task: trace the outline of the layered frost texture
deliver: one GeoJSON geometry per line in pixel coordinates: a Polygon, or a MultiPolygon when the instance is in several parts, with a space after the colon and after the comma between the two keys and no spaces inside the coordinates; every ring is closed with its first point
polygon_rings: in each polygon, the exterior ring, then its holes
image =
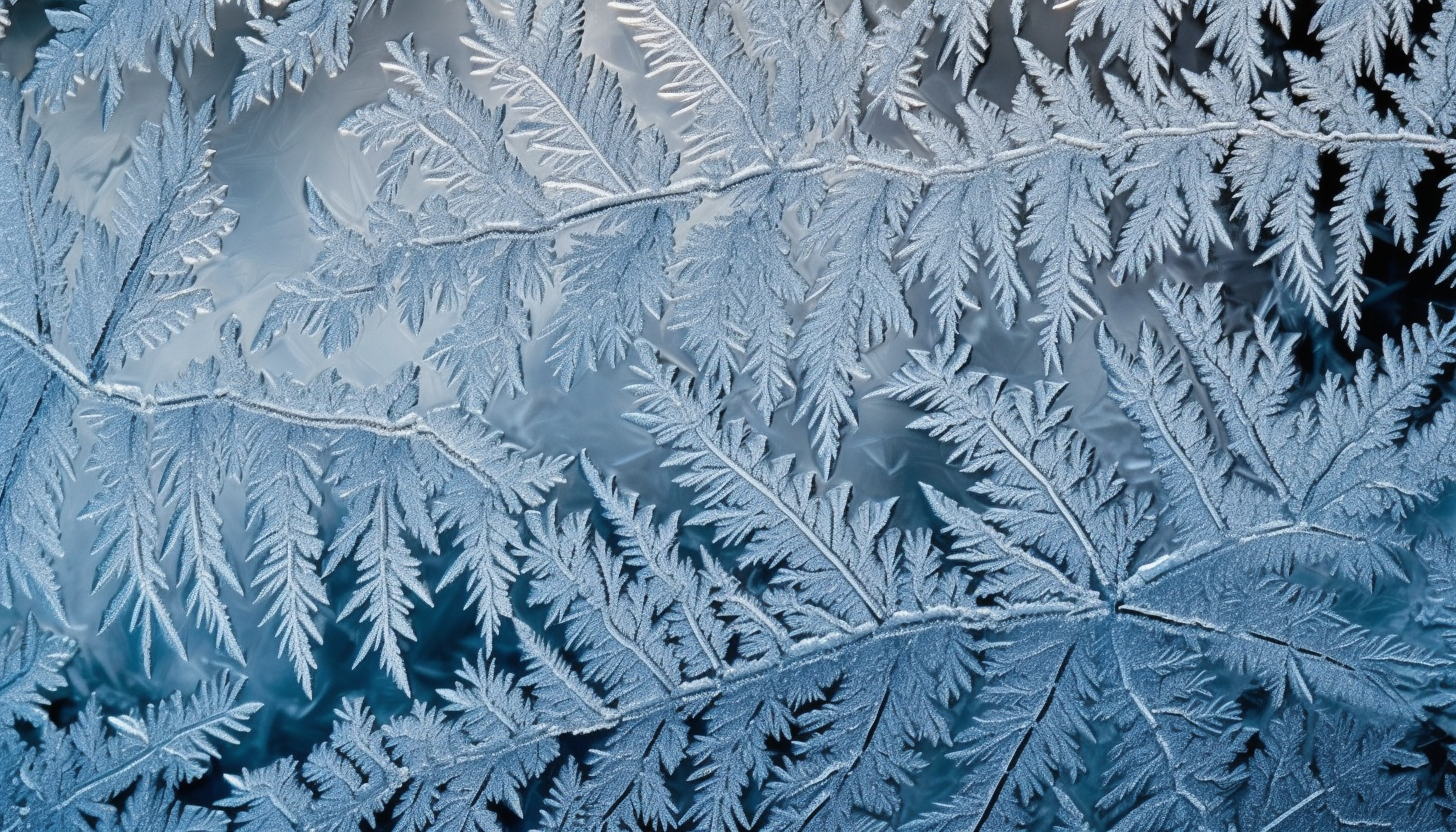
{"type": "Polygon", "coordinates": [[[1437,830],[1456,827],[1456,402],[1456,2],[1448,0],[248,0],[0,2],[0,832],[892,830],[1437,830]]]}

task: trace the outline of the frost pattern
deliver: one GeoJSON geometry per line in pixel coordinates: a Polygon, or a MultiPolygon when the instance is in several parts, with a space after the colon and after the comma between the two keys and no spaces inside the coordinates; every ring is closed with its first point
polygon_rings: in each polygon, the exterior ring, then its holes
{"type": "MultiPolygon", "coordinates": [[[[798,2],[467,0],[469,76],[407,36],[386,45],[391,90],[341,123],[378,164],[377,190],[358,228],[311,182],[300,183],[319,254],[309,270],[282,279],[256,331],[226,318],[214,354],[145,389],[122,372],[214,308],[198,269],[216,258],[239,219],[211,170],[213,107],[182,92],[216,25],[212,2],[88,3],[46,12],[54,30],[26,79],[0,78],[0,210],[13,239],[0,272],[0,606],[29,615],[0,646],[0,832],[39,829],[795,829],[1432,829],[1453,823],[1449,728],[1456,554],[1424,521],[1450,488],[1456,420],[1444,383],[1456,356],[1456,324],[1440,309],[1380,340],[1363,329],[1377,239],[1450,276],[1456,209],[1450,55],[1456,11],[1385,2],[1085,0],[1070,7],[920,0],[895,8],[798,2]],[[69,628],[64,502],[78,471],[97,485],[82,507],[102,627],[134,633],[144,674],[205,638],[229,666],[247,666],[238,621],[261,619],[306,697],[315,696],[326,609],[408,707],[343,698],[330,736],[305,757],[226,772],[209,807],[194,788],[259,710],[233,670],[130,714],[92,697],[73,715],[56,706],[76,644],[37,621],[69,628]],[[490,405],[526,393],[527,350],[536,341],[560,386],[631,361],[633,407],[623,428],[650,435],[692,506],[665,512],[584,450],[569,457],[527,452],[490,424],[490,405]],[[123,72],[156,68],[171,87],[163,110],[139,129],[107,217],[67,205],[32,105],[53,110],[94,81],[106,124],[123,99],[123,72]],[[920,412],[908,426],[947,446],[949,490],[922,482],[889,499],[864,499],[836,468],[866,393],[920,412]],[[1135,335],[1099,323],[1094,337],[1111,400],[1139,435],[1155,487],[1108,460],[1063,400],[1063,359],[1117,286],[1158,310],[1135,335]],[[355,348],[380,308],[440,336],[381,385],[361,389],[330,370],[307,379],[259,372],[249,357],[292,328],[329,356],[355,348]],[[1223,287],[1154,281],[1157,264],[1184,248],[1208,262],[1242,245],[1272,274],[1274,293],[1249,322],[1224,307],[1223,287]],[[477,626],[453,686],[428,689],[409,664],[424,609],[459,587],[477,626]],[[986,297],[996,326],[1035,328],[1046,378],[1024,383],[977,365],[962,329],[986,297]],[[1357,358],[1347,372],[1306,373],[1305,348],[1272,311],[1277,306],[1322,345],[1328,327],[1357,358]],[[869,358],[921,325],[932,336],[891,379],[875,379],[869,358]],[[594,26],[615,27],[642,63],[635,76],[590,50],[594,26]],[[222,511],[227,490],[243,493],[250,545],[233,552],[222,511]],[[797,423],[813,459],[774,453],[769,437],[797,423]],[[994,60],[1014,60],[1021,74],[1003,91],[987,80],[994,60]],[[454,395],[445,406],[421,404],[430,373],[454,395]],[[1063,27],[1072,47],[1050,47],[1045,22],[1063,27]],[[1199,60],[1179,57],[1194,22],[1199,60]],[[581,482],[591,506],[554,488],[581,482]]],[[[293,0],[280,9],[253,2],[228,115],[242,121],[315,75],[344,72],[367,0],[293,0]]]]}
{"type": "MultiPolygon", "coordinates": [[[[566,297],[543,331],[553,335],[557,376],[567,386],[586,368],[621,361],[648,313],[687,333],[691,356],[719,385],[747,375],[767,411],[795,400],[795,416],[813,425],[821,466],[832,466],[843,432],[856,425],[851,382],[864,374],[863,355],[893,334],[914,330],[903,296],[916,281],[931,283],[942,336],[988,295],[1007,325],[1031,302],[1048,370],[1056,370],[1080,323],[1103,312],[1093,288],[1102,273],[1114,283],[1139,279],[1170,250],[1189,248],[1206,258],[1235,244],[1219,203],[1229,193],[1247,245],[1275,267],[1282,289],[1318,322],[1331,321],[1354,346],[1369,282],[1364,270],[1375,212],[1396,244],[1434,258],[1456,225],[1448,204],[1426,230],[1416,226],[1414,186],[1452,148],[1442,116],[1452,13],[1442,10],[1419,45],[1407,29],[1409,15],[1333,2],[1322,5],[1312,25],[1325,42],[1394,40],[1414,54],[1408,74],[1379,73],[1374,52],[1279,55],[1288,83],[1276,82],[1261,49],[1265,3],[1198,8],[1210,23],[1202,42],[1222,59],[1201,73],[1173,73],[1167,55],[1184,3],[1079,3],[1069,29],[1074,41],[1108,34],[1103,66],[1117,60],[1128,76],[1050,57],[1028,40],[1016,40],[1024,73],[1008,106],[991,102],[970,81],[986,54],[988,10],[917,2],[866,27],[856,5],[837,17],[811,5],[700,8],[645,1],[610,6],[635,42],[680,135],[677,156],[621,102],[611,67],[581,56],[582,7],[566,0],[494,11],[472,2],[470,47],[493,95],[481,98],[448,68],[405,41],[391,46],[401,87],[344,122],[370,148],[391,148],[369,229],[327,231],[354,241],[348,248],[327,247],[312,271],[290,283],[258,337],[291,325],[322,336],[326,351],[349,348],[360,320],[384,305],[416,329],[425,315],[466,307],[466,320],[502,334],[475,348],[481,371],[463,373],[462,333],[451,333],[432,353],[470,408],[519,391],[516,350],[529,336],[518,311],[554,280],[566,297]],[[943,66],[966,85],[965,99],[948,108],[925,100],[918,81],[943,66]],[[1334,252],[1318,245],[1316,196],[1331,165],[1341,170],[1330,225],[1334,252]],[[416,210],[395,200],[397,182],[413,166],[442,189],[416,210]],[[731,246],[747,277],[740,291],[711,286],[712,257],[731,246]],[[895,147],[875,140],[863,117],[888,117],[906,131],[895,147]],[[509,280],[473,274],[486,253],[516,262],[509,280]],[[1350,82],[1360,72],[1395,100],[1393,109],[1350,82]],[[926,53],[927,31],[948,32],[940,55],[926,53]],[[785,236],[789,217],[809,228],[785,236]]],[[[1288,34],[1287,9],[1274,3],[1271,21],[1288,34]]],[[[316,217],[329,210],[311,194],[316,217]]]]}

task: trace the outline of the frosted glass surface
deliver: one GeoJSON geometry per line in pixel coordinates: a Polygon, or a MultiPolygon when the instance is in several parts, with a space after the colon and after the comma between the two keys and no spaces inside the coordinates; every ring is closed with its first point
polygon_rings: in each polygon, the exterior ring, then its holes
{"type": "Polygon", "coordinates": [[[6,10],[0,197],[8,265],[0,264],[0,445],[13,445],[0,475],[0,745],[0,832],[67,826],[161,831],[172,803],[188,806],[187,829],[1230,829],[1443,828],[1450,825],[1453,581],[1449,484],[1456,455],[1451,298],[1456,10],[1439,3],[917,0],[905,2],[347,0],[0,3],[6,10]],[[257,56],[273,49],[283,69],[272,83],[257,56]]]}

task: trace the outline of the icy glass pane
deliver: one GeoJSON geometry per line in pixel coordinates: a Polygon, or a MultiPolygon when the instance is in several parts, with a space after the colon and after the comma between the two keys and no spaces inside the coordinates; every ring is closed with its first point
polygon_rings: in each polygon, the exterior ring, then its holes
{"type": "Polygon", "coordinates": [[[1452,824],[1453,442],[1456,6],[1383,0],[518,0],[0,1],[0,830],[1041,830],[1440,829],[1452,824]]]}

